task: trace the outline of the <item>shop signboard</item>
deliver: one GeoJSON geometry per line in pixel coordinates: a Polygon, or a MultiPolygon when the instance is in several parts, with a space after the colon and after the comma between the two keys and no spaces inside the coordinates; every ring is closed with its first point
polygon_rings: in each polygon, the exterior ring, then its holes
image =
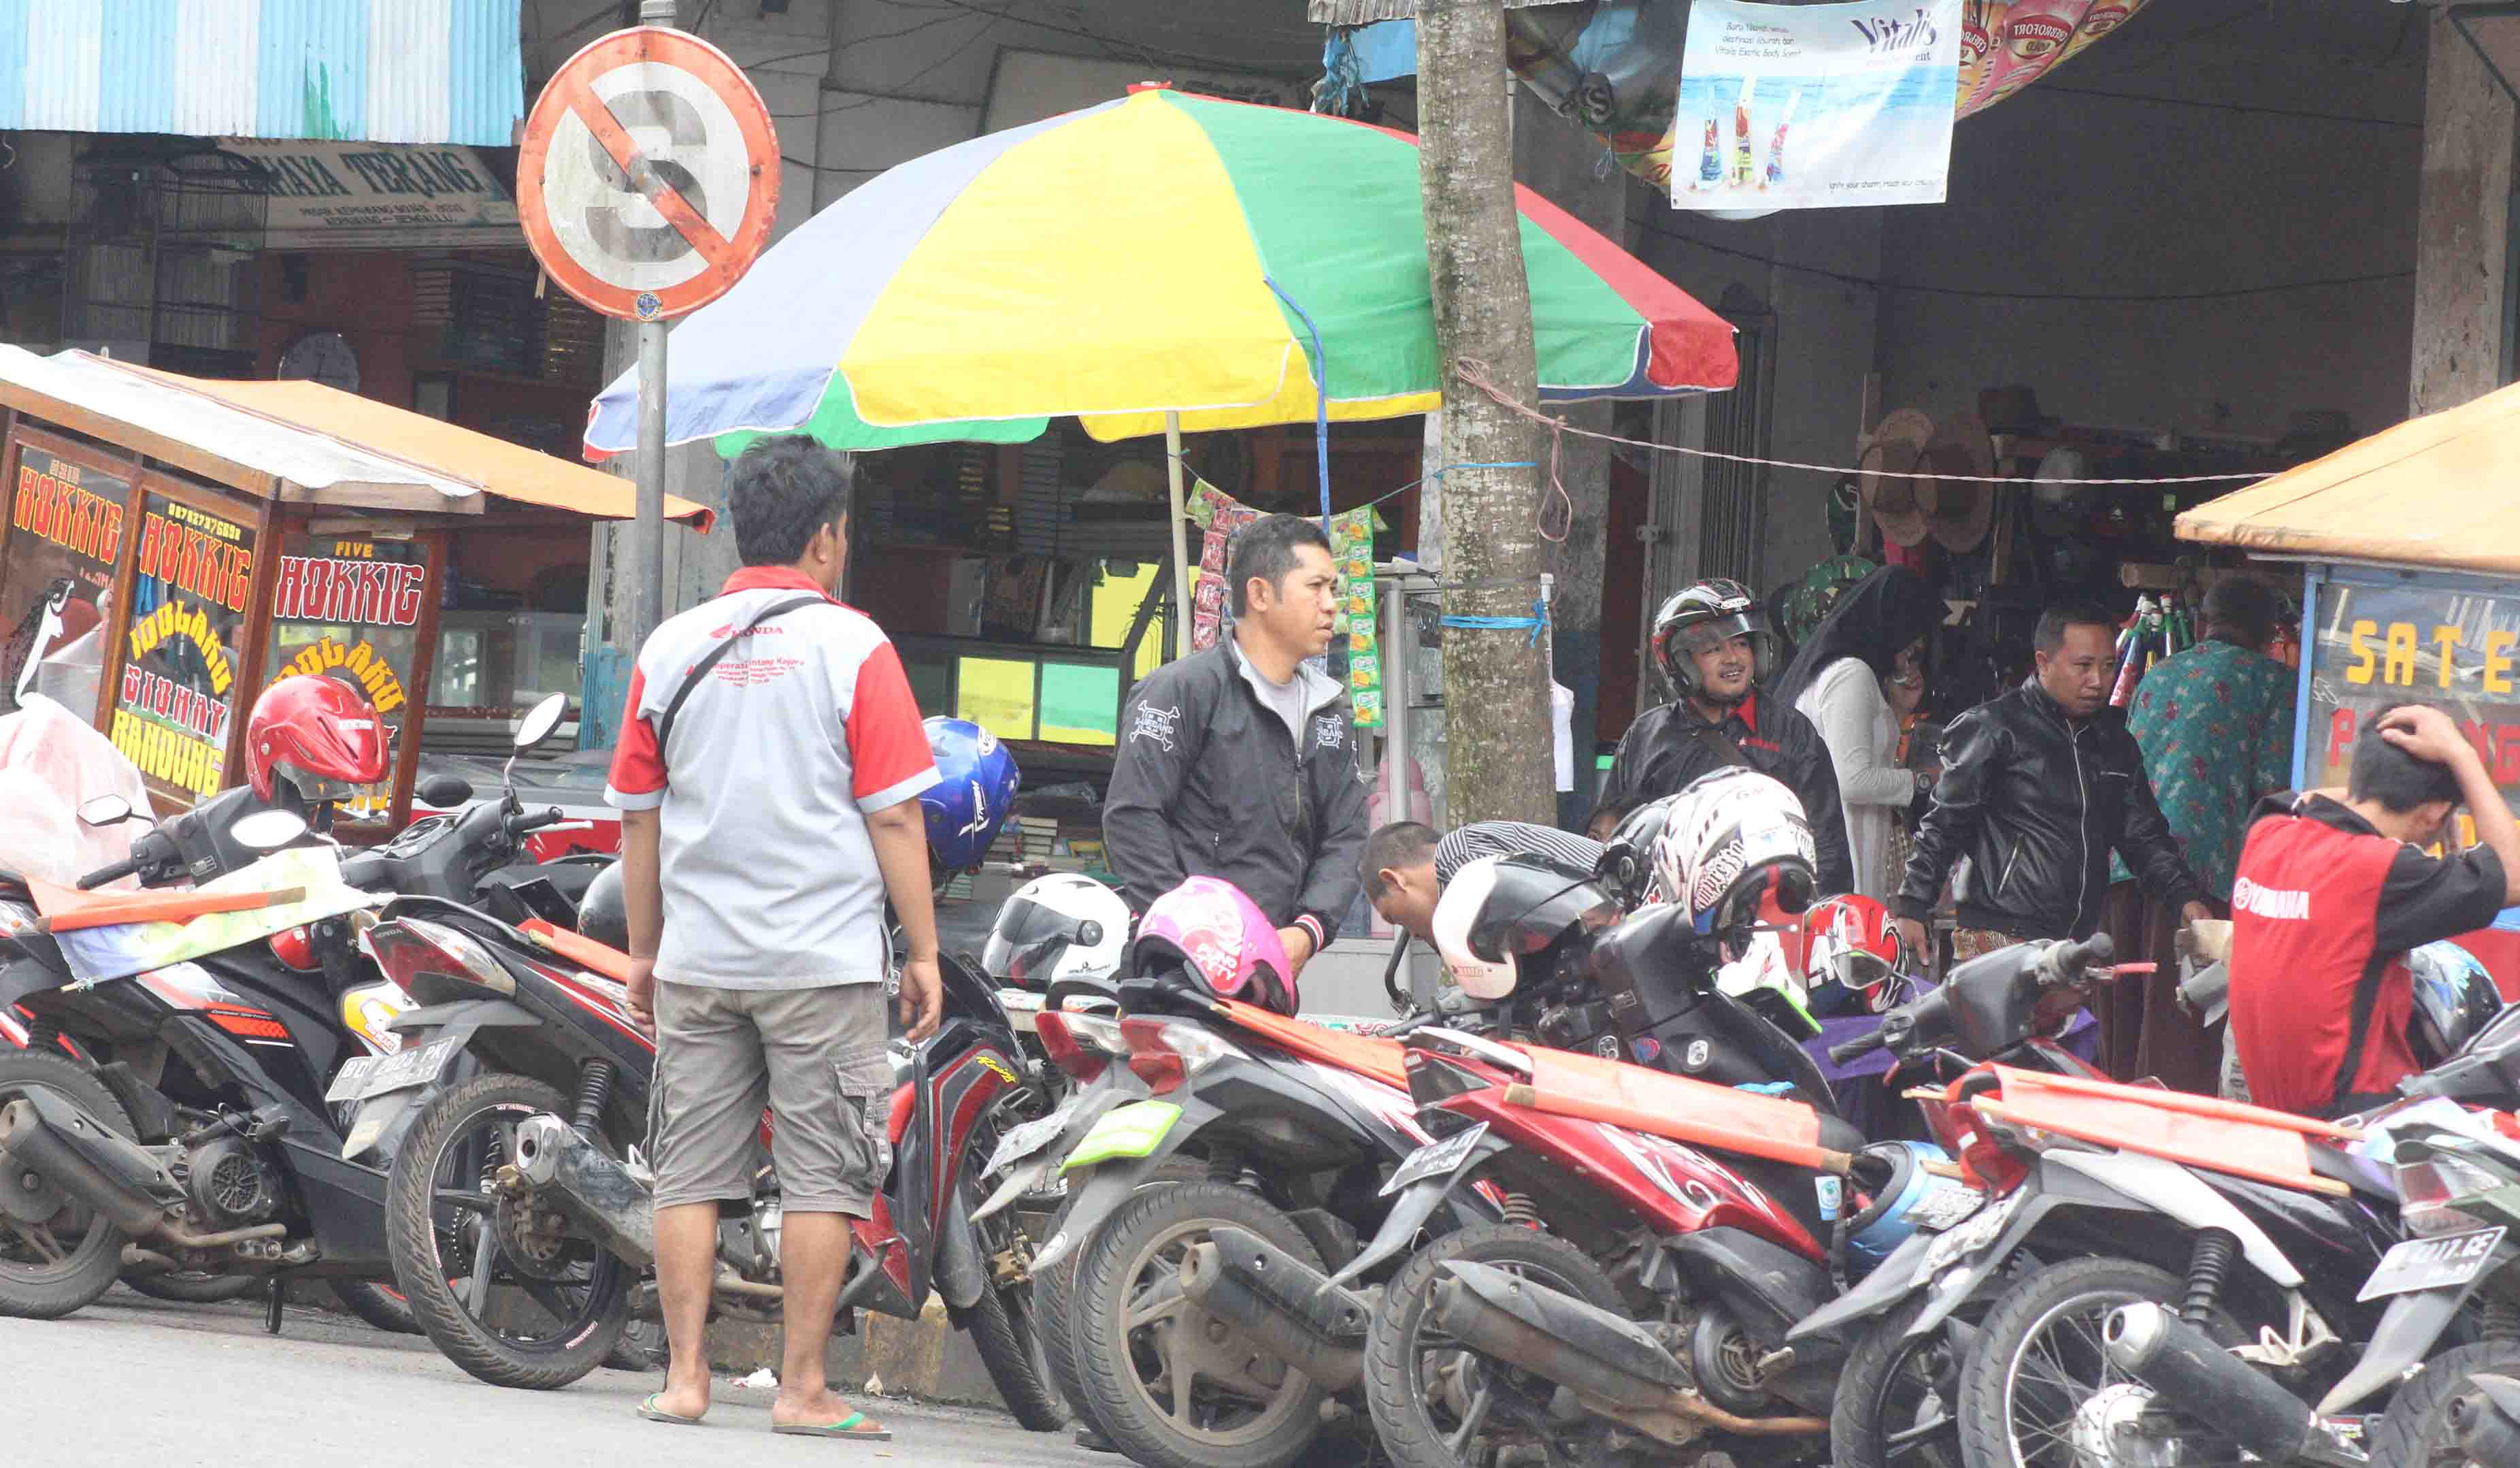
{"type": "MultiPolygon", "coordinates": [[[[285,538],[274,583],[270,651],[265,660],[265,683],[299,674],[333,676],[350,685],[375,707],[398,751],[403,747],[417,675],[424,614],[432,591],[427,547],[413,540],[348,538],[336,535],[293,535],[285,538]]],[[[386,820],[390,809],[393,781],[390,775],[343,804],[344,817],[361,821],[386,820]]]]}
{"type": "Polygon", "coordinates": [[[11,697],[40,691],[84,718],[94,718],[106,622],[129,506],[128,480],[98,465],[79,462],[34,442],[22,441],[9,490],[9,518],[0,569],[0,669],[11,697]]]}
{"type": "Polygon", "coordinates": [[[474,149],[458,146],[421,146],[331,141],[226,139],[220,149],[246,161],[252,185],[265,201],[264,247],[271,250],[462,248],[514,249],[521,240],[518,213],[498,174],[474,149]]]}
{"type": "Polygon", "coordinates": [[[1759,5],[1733,0],[1698,0],[1688,11],[1670,188],[1675,207],[1725,212],[1943,202],[1946,196],[1961,34],[1961,0],[1900,4],[1759,5]]]}
{"type": "Polygon", "coordinates": [[[255,527],[153,490],[143,495],[130,614],[115,689],[110,734],[117,748],[139,768],[154,795],[189,805],[223,789],[231,721],[239,687],[257,540],[255,527]]]}
{"type": "Polygon", "coordinates": [[[2318,581],[2315,642],[2308,663],[2308,713],[2302,762],[2305,789],[2347,784],[2355,741],[2370,721],[2403,703],[2425,703],[2441,708],[2457,722],[2505,795],[2520,796],[2520,595],[2498,594],[2436,580],[2382,582],[2339,575],[2318,581]]]}

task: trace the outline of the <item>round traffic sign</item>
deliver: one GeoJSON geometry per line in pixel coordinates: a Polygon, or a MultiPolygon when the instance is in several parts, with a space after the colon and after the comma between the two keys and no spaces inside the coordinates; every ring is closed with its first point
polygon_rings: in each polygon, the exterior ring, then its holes
{"type": "Polygon", "coordinates": [[[582,49],[552,75],[529,115],[519,152],[517,204],[528,245],[550,277],[573,297],[605,315],[643,321],[686,314],[728,291],[764,248],[776,213],[781,164],[775,130],[761,98],[734,62],[707,41],[684,32],[649,25],[610,33],[582,49]]]}

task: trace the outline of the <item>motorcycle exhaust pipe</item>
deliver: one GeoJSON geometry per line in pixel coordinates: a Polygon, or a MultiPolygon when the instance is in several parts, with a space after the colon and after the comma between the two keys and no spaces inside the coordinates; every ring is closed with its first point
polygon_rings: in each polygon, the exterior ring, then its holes
{"type": "MultiPolygon", "coordinates": [[[[1262,1346],[1328,1390],[1339,1393],[1355,1386],[1362,1380],[1362,1350],[1323,1337],[1276,1299],[1282,1283],[1300,1291],[1306,1283],[1295,1271],[1314,1272],[1252,1236],[1244,1239],[1277,1259],[1268,1261],[1255,1278],[1248,1258],[1232,1258],[1212,1239],[1191,1248],[1180,1269],[1179,1282],[1183,1295],[1193,1304],[1262,1346]],[[1282,1279],[1271,1277],[1280,1273],[1278,1259],[1286,1265],[1282,1279]]],[[[1355,1311],[1360,1332],[1366,1313],[1358,1301],[1355,1311]]],[[[1319,1285],[1328,1286],[1328,1279],[1315,1275],[1319,1285]]]]}
{"type": "Polygon", "coordinates": [[[2343,1446],[2325,1431],[2312,1406],[2160,1304],[2145,1302],[2118,1307],[2103,1325],[2105,1352],[2117,1368],[2135,1375],[2189,1413],[2214,1424],[2248,1450],[2272,1462],[2354,1465],[2365,1461],[2360,1453],[2343,1446]]]}
{"type": "Polygon", "coordinates": [[[1430,1294],[1429,1319],[1458,1341],[1495,1359],[1508,1361],[1588,1398],[1637,1411],[1669,1410],[1688,1377],[1680,1363],[1657,1346],[1641,1362],[1657,1368],[1662,1381],[1640,1375],[1598,1353],[1587,1352],[1498,1307],[1458,1276],[1438,1280],[1430,1294]]]}
{"type": "Polygon", "coordinates": [[[541,1113],[518,1124],[515,1170],[536,1193],[537,1201],[548,1201],[578,1223],[594,1231],[609,1252],[640,1268],[653,1264],[655,1252],[652,1194],[650,1189],[558,1116],[541,1113]]]}
{"type": "Polygon", "coordinates": [[[154,1236],[166,1221],[167,1212],[161,1205],[114,1178],[75,1149],[43,1120],[32,1102],[22,1097],[0,1108],[0,1165],[28,1170],[99,1213],[125,1233],[138,1237],[154,1236]]]}

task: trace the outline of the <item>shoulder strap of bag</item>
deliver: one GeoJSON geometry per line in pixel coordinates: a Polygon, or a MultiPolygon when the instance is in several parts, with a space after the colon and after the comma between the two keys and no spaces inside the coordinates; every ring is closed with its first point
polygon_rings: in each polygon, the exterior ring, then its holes
{"type": "Polygon", "coordinates": [[[678,712],[710,669],[731,651],[737,641],[770,619],[826,600],[820,594],[803,594],[769,604],[723,639],[692,666],[658,720],[656,727],[656,744],[660,757],[669,747],[670,735],[678,712]]]}
{"type": "Polygon", "coordinates": [[[1691,729],[1692,738],[1713,755],[1721,764],[1745,768],[1754,768],[1745,754],[1715,725],[1700,723],[1691,729]]]}

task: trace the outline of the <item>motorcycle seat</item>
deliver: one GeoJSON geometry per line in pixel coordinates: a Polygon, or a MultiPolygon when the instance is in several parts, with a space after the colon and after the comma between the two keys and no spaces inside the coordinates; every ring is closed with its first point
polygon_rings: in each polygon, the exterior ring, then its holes
{"type": "Polygon", "coordinates": [[[1219,998],[1215,1004],[1230,1022],[1281,1046],[1338,1069],[1354,1072],[1399,1089],[1408,1089],[1404,1046],[1397,1040],[1337,1031],[1230,998],[1219,998]]]}
{"type": "Polygon", "coordinates": [[[618,983],[627,983],[630,961],[629,955],[596,940],[558,926],[542,918],[527,918],[518,928],[539,945],[584,969],[618,983]]]}

